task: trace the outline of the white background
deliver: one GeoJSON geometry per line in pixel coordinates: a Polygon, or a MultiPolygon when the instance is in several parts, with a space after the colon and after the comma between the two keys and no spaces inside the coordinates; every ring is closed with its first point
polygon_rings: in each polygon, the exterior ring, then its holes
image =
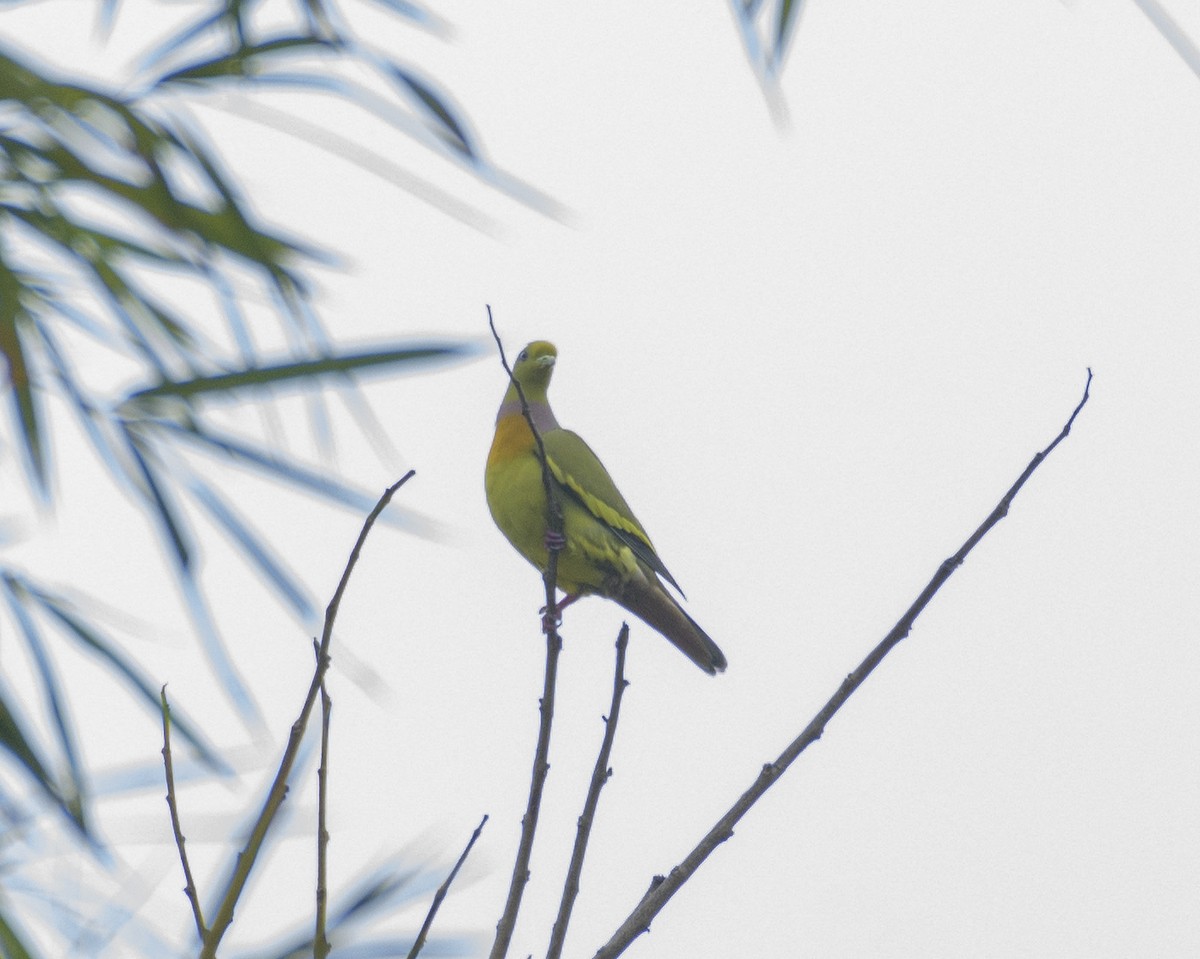
{"type": "MultiPolygon", "coordinates": [[[[1093,395],[1071,434],[874,676],[631,949],[629,956],[1180,957],[1200,955],[1200,617],[1196,369],[1200,360],[1200,82],[1130,2],[928,3],[807,4],[782,85],[791,123],[775,126],[722,4],[444,4],[436,11],[457,28],[448,42],[359,10],[361,31],[451,90],[495,161],[564,206],[551,218],[497,195],[343,108],[304,107],[307,120],[337,128],[478,207],[495,229],[474,231],[355,166],[231,114],[217,99],[193,108],[264,218],[345,256],[346,269],[321,271],[320,306],[344,344],[426,333],[485,339],[489,303],[511,354],[529,339],[551,338],[561,353],[551,394],[558,417],[600,453],[731,666],[712,680],[634,621],[628,693],[566,954],[589,957],[638,900],[652,875],[669,870],[809,719],[1067,419],[1093,367],[1093,395]]],[[[481,476],[504,374],[487,352],[469,366],[368,386],[366,393],[415,477],[397,500],[437,522],[432,538],[377,529],[344,602],[334,652],[332,888],[399,850],[447,868],[484,812],[492,816],[436,927],[469,936],[483,955],[506,889],[525,799],[542,677],[541,581],[491,526],[481,476]]],[[[181,809],[202,888],[212,891],[267,777],[312,672],[308,633],[285,618],[225,544],[211,543],[203,576],[236,659],[267,716],[266,740],[238,726],[191,640],[150,533],[71,443],[68,417],[59,415],[60,515],[21,548],[19,560],[136,611],[156,626],[128,646],[248,774],[242,782],[185,789],[181,809]]],[[[609,696],[618,607],[593,598],[568,610],[550,780],[525,908],[510,955],[542,954],[609,696]]],[[[100,805],[123,892],[168,939],[186,945],[191,927],[159,785],[100,805]]],[[[241,505],[326,601],[361,520],[230,472],[241,505]]],[[[130,4],[105,51],[73,4],[6,11],[5,35],[47,59],[116,79],[162,26],[130,4]]],[[[295,788],[288,834],[237,915],[233,945],[264,943],[311,913],[313,789],[295,788]]],[[[156,760],[155,718],[126,706],[94,664],[62,655],[79,677],[74,713],[101,769],[156,760]]],[[[380,491],[398,473],[372,458],[345,419],[339,467],[380,491]]],[[[1196,6],[1176,0],[1170,10],[1197,37],[1196,6]]],[[[386,925],[415,930],[428,897],[386,925]]],[[[23,668],[6,643],[4,669],[23,668]]]]}

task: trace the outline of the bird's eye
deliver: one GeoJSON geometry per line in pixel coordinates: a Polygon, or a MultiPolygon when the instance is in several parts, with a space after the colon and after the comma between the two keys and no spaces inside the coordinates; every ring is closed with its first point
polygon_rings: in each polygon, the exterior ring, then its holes
{"type": "Polygon", "coordinates": [[[522,362],[528,359],[528,349],[523,349],[518,356],[518,362],[522,362]]]}

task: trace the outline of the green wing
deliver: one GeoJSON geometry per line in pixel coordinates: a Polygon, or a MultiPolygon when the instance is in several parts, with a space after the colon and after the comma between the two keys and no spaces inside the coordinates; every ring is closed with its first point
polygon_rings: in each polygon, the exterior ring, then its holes
{"type": "Polygon", "coordinates": [[[578,502],[599,522],[605,526],[632,551],[637,558],[673,585],[682,595],[683,591],[657,555],[652,543],[601,462],[582,438],[570,430],[556,429],[546,432],[542,437],[552,475],[563,491],[578,502]]]}

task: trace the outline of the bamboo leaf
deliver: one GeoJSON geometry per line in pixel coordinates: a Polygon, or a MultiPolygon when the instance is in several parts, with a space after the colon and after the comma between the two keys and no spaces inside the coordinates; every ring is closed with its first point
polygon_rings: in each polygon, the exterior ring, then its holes
{"type": "Polygon", "coordinates": [[[49,709],[51,723],[63,752],[70,778],[65,790],[61,783],[57,789],[82,831],[87,832],[83,801],[83,771],[75,736],[68,714],[61,683],[37,625],[28,607],[31,597],[19,578],[6,570],[0,576],[8,606],[29,651],[41,682],[42,691],[49,709]]]}
{"type": "MultiPolygon", "coordinates": [[[[157,718],[160,710],[159,693],[134,663],[120,651],[112,640],[85,622],[65,598],[46,591],[26,582],[26,587],[42,609],[58,623],[66,635],[97,655],[135,691],[157,718]]],[[[230,768],[215,752],[192,722],[177,707],[172,707],[172,724],[182,737],[189,742],[199,756],[212,768],[228,773],[230,768]]]]}
{"type": "Polygon", "coordinates": [[[774,51],[774,58],[777,64],[782,63],[794,26],[797,21],[803,5],[803,0],[780,0],[775,32],[774,51]]]}
{"type": "MultiPolygon", "coordinates": [[[[252,467],[264,474],[284,481],[294,486],[360,512],[368,512],[379,496],[355,489],[323,472],[312,470],[273,451],[264,451],[234,437],[219,433],[194,423],[181,424],[171,420],[152,420],[153,425],[176,434],[208,450],[252,467]]],[[[385,512],[379,519],[392,525],[408,525],[397,517],[402,515],[393,508],[385,512]]]]}
{"type": "MultiPolygon", "coordinates": [[[[329,932],[339,931],[344,936],[351,935],[355,926],[381,913],[392,913],[436,887],[438,879],[429,869],[396,863],[376,868],[358,880],[330,906],[329,932]]],[[[364,955],[395,956],[408,955],[412,945],[412,937],[376,940],[379,951],[375,951],[365,943],[357,943],[354,951],[362,951],[364,955]]],[[[312,936],[299,936],[285,945],[278,946],[268,955],[273,959],[302,959],[313,954],[312,936]]],[[[436,945],[446,947],[451,941],[439,938],[436,945]]],[[[445,954],[435,947],[432,954],[445,954]]]]}
{"type": "Polygon", "coordinates": [[[122,422],[122,433],[126,442],[126,447],[134,462],[142,485],[138,489],[160,527],[164,539],[168,542],[179,569],[190,576],[192,564],[191,536],[177,515],[175,508],[165,495],[141,448],[141,443],[132,429],[122,422]]]}
{"type": "Polygon", "coordinates": [[[130,481],[125,461],[119,456],[104,428],[111,427],[110,417],[99,412],[86,396],[48,324],[37,322],[35,327],[43,346],[44,351],[57,377],[59,384],[75,412],[78,419],[97,453],[119,485],[128,486],[130,481]]]}
{"type": "Polygon", "coordinates": [[[269,234],[252,226],[235,190],[222,174],[215,159],[201,145],[197,137],[181,127],[175,132],[175,141],[206,179],[208,186],[222,198],[215,211],[209,211],[184,203],[184,225],[205,242],[222,248],[262,267],[273,275],[276,271],[286,273],[286,263],[301,253],[314,259],[318,257],[317,251],[269,234]]]}
{"type": "Polygon", "coordinates": [[[10,708],[6,700],[5,690],[0,689],[0,747],[10,753],[55,804],[65,809],[59,790],[47,768],[47,764],[40,758],[23,729],[16,715],[10,708]]]}
{"type": "Polygon", "coordinates": [[[193,476],[188,482],[189,489],[212,518],[241,548],[247,557],[271,584],[297,617],[307,623],[315,620],[315,609],[307,591],[270,547],[214,488],[193,476]]]}
{"type": "Polygon", "coordinates": [[[210,664],[221,683],[224,691],[244,721],[255,725],[261,733],[263,726],[263,719],[258,706],[232,660],[220,633],[213,620],[203,594],[192,570],[175,567],[176,578],[191,620],[210,664]]]}
{"type": "Polygon", "coordinates": [[[342,375],[353,372],[395,365],[411,368],[468,355],[475,350],[460,344],[432,344],[427,346],[395,348],[356,354],[345,354],[315,359],[296,361],[209,376],[204,376],[181,382],[169,381],[132,393],[125,402],[134,404],[164,397],[177,397],[188,399],[206,393],[226,394],[249,389],[259,389],[286,381],[302,381],[331,374],[342,375]]]}
{"type": "Polygon", "coordinates": [[[474,160],[480,159],[467,132],[446,103],[445,99],[410,71],[394,63],[387,63],[388,71],[404,90],[414,97],[425,113],[435,121],[441,139],[453,149],[467,159],[474,160]]]}
{"type": "Polygon", "coordinates": [[[7,959],[36,959],[36,955],[27,945],[13,924],[5,913],[0,902],[0,955],[7,959]]]}
{"type": "Polygon", "coordinates": [[[437,21],[426,9],[407,0],[374,0],[381,6],[393,12],[406,17],[424,26],[435,26],[437,21]]]}
{"type": "Polygon", "coordinates": [[[181,68],[163,76],[156,83],[161,86],[178,83],[193,83],[222,78],[244,79],[256,76],[263,67],[263,61],[275,54],[317,49],[324,52],[335,46],[329,41],[318,37],[301,35],[280,37],[257,44],[240,46],[232,52],[181,68]]]}
{"type": "Polygon", "coordinates": [[[162,265],[186,265],[187,261],[177,253],[169,250],[151,248],[130,239],[70,220],[56,210],[47,211],[44,207],[36,210],[19,208],[9,204],[1,204],[1,208],[60,246],[77,253],[86,250],[91,257],[112,260],[125,256],[133,256],[162,265]]]}
{"type": "Polygon", "coordinates": [[[50,763],[39,755],[28,735],[24,730],[15,705],[10,706],[9,691],[0,682],[0,749],[6,750],[40,788],[53,805],[59,809],[82,834],[87,835],[86,825],[77,802],[73,802],[65,796],[49,770],[50,763]]]}
{"type": "MultiPolygon", "coordinates": [[[[22,302],[23,282],[0,258],[0,358],[5,360],[7,391],[21,443],[27,475],[35,489],[44,496],[48,493],[48,471],[42,435],[42,418],[29,363],[20,332],[20,323],[26,316],[22,302]]],[[[0,257],[4,255],[0,245],[0,257]]]]}
{"type": "Polygon", "coordinates": [[[1157,0],[1134,0],[1136,5],[1196,76],[1200,78],[1200,49],[1187,33],[1172,17],[1164,5],[1157,0]]]}

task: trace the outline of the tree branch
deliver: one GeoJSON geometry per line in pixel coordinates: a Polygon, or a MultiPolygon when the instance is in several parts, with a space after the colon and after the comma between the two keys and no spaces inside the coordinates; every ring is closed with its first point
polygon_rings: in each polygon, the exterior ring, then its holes
{"type": "Polygon", "coordinates": [[[406,959],[416,959],[427,940],[428,934],[436,914],[447,894],[450,886],[480,835],[489,817],[486,813],[473,833],[455,865],[434,895],[431,905],[416,939],[406,959]]]}
{"type": "Polygon", "coordinates": [[[411,470],[384,492],[364,523],[332,599],[327,607],[316,669],[299,716],[292,726],[287,744],[273,783],[244,848],[238,855],[213,924],[204,938],[200,959],[215,959],[220,942],[232,921],[235,907],[249,877],[268,831],[287,794],[289,776],[297,756],[306,727],[330,662],[329,652],[333,627],[341,601],[366,539],[377,518],[390,502],[395,492],[415,474],[411,470]]]}
{"type": "Polygon", "coordinates": [[[628,623],[623,623],[616,642],[616,658],[612,699],[608,716],[604,717],[605,732],[592,775],[583,811],[578,821],[576,837],[558,914],[554,924],[546,959],[560,959],[573,906],[578,893],[584,858],[601,790],[613,773],[608,764],[615,736],[622,697],[628,682],[623,676],[629,630],[628,623]]]}
{"type": "MultiPolygon", "coordinates": [[[[332,950],[327,937],[327,910],[328,898],[327,875],[327,853],[329,838],[327,827],[327,803],[328,753],[330,722],[332,705],[323,675],[320,685],[320,695],[322,711],[320,762],[317,773],[318,801],[316,913],[313,946],[314,959],[326,959],[332,950]]],[[[314,648],[319,664],[321,656],[320,648],[314,641],[314,648]]]]}
{"type": "Polygon", "coordinates": [[[508,363],[488,305],[488,322],[499,351],[501,362],[520,398],[524,415],[534,438],[542,466],[542,477],[548,505],[547,566],[543,576],[547,606],[542,621],[547,647],[543,694],[540,703],[540,721],[529,794],[509,890],[489,959],[504,959],[511,941],[524,890],[530,878],[529,865],[544,786],[549,770],[548,758],[553,715],[558,661],[561,645],[555,614],[558,555],[563,541],[563,515],[542,439],[535,425],[523,390],[508,363]]]}
{"type": "Polygon", "coordinates": [[[173,832],[185,879],[185,893],[191,906],[199,940],[203,941],[207,933],[198,894],[186,852],[185,843],[178,811],[173,773],[173,764],[170,743],[170,710],[166,694],[166,684],[160,690],[163,736],[163,755],[167,791],[166,796],[173,832]]]}
{"type": "Polygon", "coordinates": [[[1014,498],[1035,470],[1069,433],[1076,418],[1088,400],[1092,373],[1089,367],[1083,396],[1058,435],[1047,447],[1036,455],[985,520],[956,553],[941,564],[929,583],[892,629],[845,680],[820,711],[774,762],[765,764],[754,782],[679,865],[675,866],[667,877],[656,877],[638,905],[605,945],[598,950],[593,959],[616,959],[636,937],[647,930],[651,921],[713,851],[733,834],[733,827],[805,749],[822,735],[826,725],[884,658],[910,631],[914,622],[943,584],[977,544],[1008,512],[1014,498]]]}

